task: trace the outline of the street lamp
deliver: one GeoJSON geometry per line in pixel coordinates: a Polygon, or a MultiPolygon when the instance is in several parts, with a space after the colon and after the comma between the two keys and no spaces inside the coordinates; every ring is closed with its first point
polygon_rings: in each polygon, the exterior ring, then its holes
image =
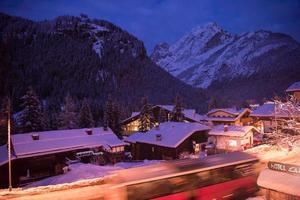
{"type": "Polygon", "coordinates": [[[9,191],[12,191],[12,186],[11,171],[11,123],[10,108],[11,107],[10,103],[10,99],[8,99],[8,160],[9,176],[9,191]]]}

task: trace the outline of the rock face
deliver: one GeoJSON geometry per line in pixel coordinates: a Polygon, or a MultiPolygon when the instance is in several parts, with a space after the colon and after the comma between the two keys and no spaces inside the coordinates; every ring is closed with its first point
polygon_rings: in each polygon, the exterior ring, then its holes
{"type": "Polygon", "coordinates": [[[102,106],[109,94],[118,102],[130,108],[136,107],[140,101],[141,96],[145,95],[149,97],[149,102],[162,104],[172,103],[177,93],[181,94],[186,105],[204,109],[206,97],[203,91],[192,87],[167,73],[148,58],[143,43],[133,36],[108,21],[91,19],[86,16],[77,17],[69,16],[62,16],[50,21],[36,22],[17,17],[0,14],[0,49],[1,55],[0,71],[2,75],[0,79],[0,98],[11,92],[17,105],[18,100],[25,92],[28,86],[32,86],[46,103],[61,102],[68,92],[79,102],[85,97],[95,106],[102,106]]]}
{"type": "Polygon", "coordinates": [[[270,97],[276,94],[282,94],[288,85],[295,81],[300,80],[300,44],[288,35],[263,30],[245,33],[240,35],[235,35],[227,32],[214,23],[209,23],[204,26],[195,28],[191,32],[184,36],[175,43],[171,45],[165,44],[160,44],[156,46],[151,56],[152,60],[174,76],[193,86],[206,89],[213,94],[225,97],[228,101],[233,103],[243,101],[248,99],[261,100],[265,97],[270,97]]]}

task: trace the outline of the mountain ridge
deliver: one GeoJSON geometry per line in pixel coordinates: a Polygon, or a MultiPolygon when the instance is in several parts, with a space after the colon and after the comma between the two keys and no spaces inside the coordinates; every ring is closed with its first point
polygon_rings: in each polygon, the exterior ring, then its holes
{"type": "Polygon", "coordinates": [[[21,103],[19,99],[25,92],[28,86],[33,86],[45,104],[55,104],[58,108],[63,101],[64,96],[68,93],[75,98],[76,103],[79,104],[86,97],[94,110],[103,110],[103,106],[108,96],[112,96],[114,100],[118,102],[126,108],[128,113],[139,108],[141,96],[148,96],[150,102],[154,104],[171,104],[178,93],[182,96],[182,100],[186,107],[194,107],[204,111],[206,106],[207,98],[206,94],[203,90],[191,87],[166,72],[148,58],[143,42],[114,24],[104,20],[90,19],[86,16],[77,17],[71,16],[59,16],[52,20],[42,21],[37,22],[17,17],[10,16],[3,13],[0,16],[0,50],[4,61],[0,65],[0,71],[8,76],[1,78],[0,95],[2,97],[13,91],[12,97],[17,111],[21,103]],[[199,100],[196,104],[195,98],[199,100]]]}
{"type": "MultiPolygon", "coordinates": [[[[249,32],[238,35],[229,33],[221,28],[215,23],[208,23],[208,25],[195,28],[189,33],[185,35],[172,45],[165,44],[156,46],[151,56],[150,56],[153,61],[174,76],[191,85],[208,90],[213,95],[225,96],[230,101],[228,93],[231,86],[229,83],[242,79],[247,79],[253,76],[263,74],[275,76],[274,79],[280,79],[280,74],[292,77],[282,85],[285,87],[292,82],[300,79],[299,75],[295,77],[290,72],[298,73],[300,68],[300,44],[290,36],[280,33],[274,33],[270,31],[262,30],[249,32]],[[223,90],[227,90],[228,92],[218,93],[223,90]],[[228,85],[227,89],[221,85],[228,85]],[[282,74],[285,70],[287,72],[282,74]],[[294,54],[294,56],[288,56],[294,54]],[[280,65],[275,63],[281,63],[280,65]]],[[[270,92],[257,99],[261,100],[273,93],[283,94],[276,87],[270,92]]],[[[238,90],[237,86],[231,89],[238,90]]],[[[236,98],[233,102],[240,101],[236,98]]],[[[243,101],[248,99],[241,99],[243,101]]],[[[281,85],[280,89],[283,89],[281,85]]]]}

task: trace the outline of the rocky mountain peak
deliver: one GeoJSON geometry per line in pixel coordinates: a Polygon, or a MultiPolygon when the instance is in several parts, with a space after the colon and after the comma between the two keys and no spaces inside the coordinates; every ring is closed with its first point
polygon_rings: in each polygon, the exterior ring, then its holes
{"type": "Polygon", "coordinates": [[[188,84],[201,88],[208,89],[217,84],[221,87],[226,82],[230,82],[238,79],[242,79],[246,80],[252,77],[259,76],[263,74],[267,77],[275,77],[280,76],[282,72],[285,73],[299,69],[299,61],[300,47],[299,43],[289,36],[281,33],[275,33],[265,30],[252,31],[238,35],[232,34],[221,28],[215,23],[208,23],[208,24],[194,28],[191,32],[185,35],[174,44],[170,44],[169,48],[161,49],[155,49],[151,57],[153,61],[170,73],[188,84]]]}

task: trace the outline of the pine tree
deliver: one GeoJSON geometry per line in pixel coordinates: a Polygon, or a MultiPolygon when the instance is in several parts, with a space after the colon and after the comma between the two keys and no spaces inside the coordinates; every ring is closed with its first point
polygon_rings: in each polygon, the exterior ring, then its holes
{"type": "Polygon", "coordinates": [[[183,110],[182,108],[181,101],[179,95],[177,95],[175,99],[175,104],[172,115],[172,121],[178,122],[182,122],[184,118],[183,110]]]}
{"type": "Polygon", "coordinates": [[[218,105],[217,100],[215,96],[212,96],[208,104],[208,111],[212,110],[213,109],[218,108],[218,105]]]}
{"type": "Polygon", "coordinates": [[[160,109],[159,114],[159,123],[163,123],[168,121],[168,115],[165,109],[160,109]]]}
{"type": "Polygon", "coordinates": [[[82,103],[82,104],[79,117],[79,126],[82,128],[89,128],[94,126],[94,122],[90,107],[86,98],[85,98],[82,103]]]}
{"type": "Polygon", "coordinates": [[[142,100],[142,108],[140,114],[139,120],[140,122],[139,127],[139,131],[141,132],[145,132],[149,130],[152,126],[151,121],[151,115],[150,110],[151,106],[148,103],[148,99],[145,97],[143,97],[142,100]]]}
{"type": "Polygon", "coordinates": [[[21,98],[23,102],[22,104],[23,110],[21,111],[21,115],[20,128],[22,132],[27,132],[42,131],[43,129],[43,114],[42,114],[40,102],[34,90],[30,87],[24,96],[21,98]]]}
{"type": "Polygon", "coordinates": [[[9,110],[8,103],[8,98],[4,98],[1,105],[0,116],[0,145],[3,144],[7,143],[7,131],[8,117],[8,113],[10,109],[9,110]]]}
{"type": "Polygon", "coordinates": [[[105,107],[104,115],[105,121],[104,123],[109,127],[112,129],[113,129],[114,123],[113,115],[114,111],[114,104],[110,96],[109,96],[106,102],[105,107]]]}
{"type": "Polygon", "coordinates": [[[117,136],[120,137],[121,137],[121,133],[120,120],[121,111],[120,110],[120,106],[116,103],[114,103],[113,106],[113,124],[112,129],[117,136]]]}
{"type": "Polygon", "coordinates": [[[45,109],[44,114],[47,127],[48,130],[56,130],[58,129],[60,124],[59,117],[59,113],[61,109],[60,103],[55,100],[51,100],[53,101],[48,101],[47,107],[45,109]]]}
{"type": "Polygon", "coordinates": [[[77,116],[76,107],[71,96],[68,94],[65,98],[65,100],[63,110],[60,115],[60,129],[73,129],[78,127],[78,120],[77,116]]]}

